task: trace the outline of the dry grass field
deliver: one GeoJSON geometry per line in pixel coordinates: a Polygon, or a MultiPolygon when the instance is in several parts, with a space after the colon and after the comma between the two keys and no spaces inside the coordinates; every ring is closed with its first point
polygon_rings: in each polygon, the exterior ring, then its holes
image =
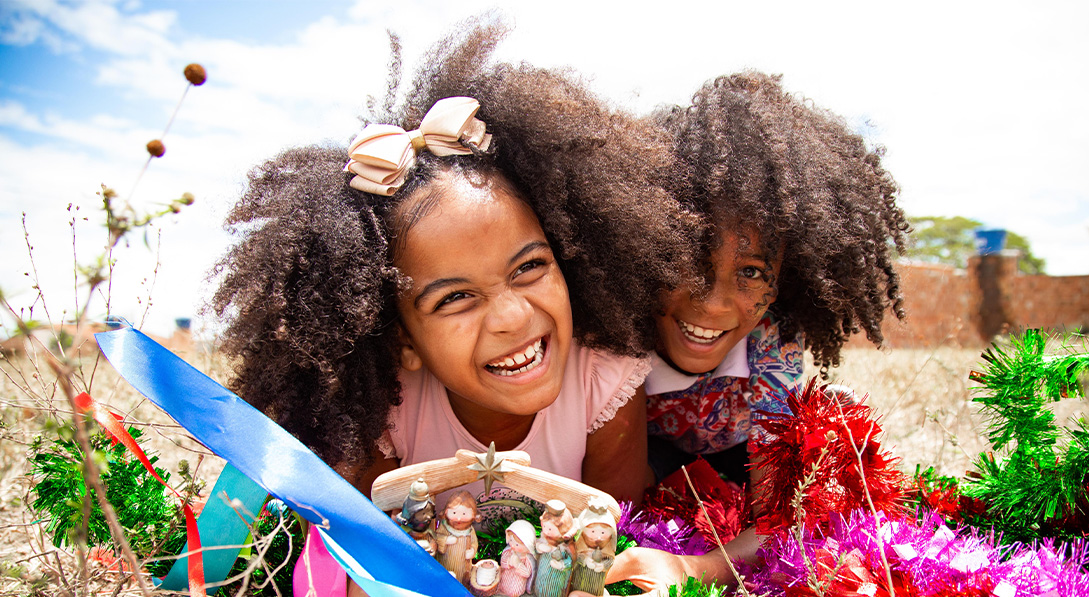
{"type": "MultiPolygon", "coordinates": [[[[970,468],[973,456],[986,448],[981,435],[984,425],[971,404],[973,390],[967,375],[979,363],[980,348],[941,347],[927,350],[887,350],[853,348],[846,350],[842,366],[832,371],[832,381],[848,385],[867,397],[867,403],[881,413],[885,445],[902,458],[902,468],[910,474],[916,465],[933,466],[944,474],[960,476],[970,468]]],[[[44,364],[26,357],[0,361],[0,406],[3,424],[0,462],[0,595],[65,595],[64,586],[86,594],[139,595],[133,585],[119,586],[117,573],[96,562],[82,569],[73,550],[55,548],[43,534],[43,526],[26,507],[30,485],[26,456],[28,444],[37,436],[51,436],[61,421],[71,416],[68,404],[44,364]]],[[[196,474],[211,484],[223,465],[160,411],[128,387],[105,361],[92,356],[82,357],[79,384],[90,385],[96,398],[146,430],[141,445],[160,456],[159,464],[174,472],[182,458],[197,466],[196,474]]],[[[221,382],[225,376],[225,364],[216,357],[194,351],[182,357],[221,382]]],[[[1058,406],[1057,415],[1062,422],[1072,415],[1089,413],[1083,400],[1068,400],[1058,406]]]]}

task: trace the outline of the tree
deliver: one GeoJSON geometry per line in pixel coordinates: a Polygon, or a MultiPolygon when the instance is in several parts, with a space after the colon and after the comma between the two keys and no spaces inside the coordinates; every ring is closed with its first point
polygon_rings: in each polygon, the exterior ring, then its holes
{"type": "MultiPolygon", "coordinates": [[[[909,218],[914,230],[912,243],[904,255],[909,258],[934,263],[944,263],[960,268],[966,268],[968,258],[977,252],[974,230],[982,226],[982,222],[962,217],[923,216],[909,218]]],[[[1045,260],[1032,255],[1030,244],[1026,238],[1012,231],[1007,231],[1006,248],[1022,251],[1018,266],[1020,271],[1027,274],[1045,274],[1045,260]]]]}

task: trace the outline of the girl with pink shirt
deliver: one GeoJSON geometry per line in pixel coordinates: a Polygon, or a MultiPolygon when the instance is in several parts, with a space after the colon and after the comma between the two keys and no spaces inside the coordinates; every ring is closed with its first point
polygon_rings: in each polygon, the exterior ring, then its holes
{"type": "MultiPolygon", "coordinates": [[[[255,169],[227,223],[243,236],[218,266],[221,282],[212,305],[227,321],[224,350],[237,360],[231,388],[298,437],[366,495],[378,474],[408,464],[452,456],[458,448],[528,451],[535,467],[590,484],[620,499],[639,500],[644,489],[646,444],[644,380],[660,288],[682,284],[684,248],[698,226],[658,184],[653,168],[666,170],[671,159],[668,139],[654,126],[610,109],[570,73],[509,64],[487,65],[491,51],[506,31],[501,23],[484,23],[441,41],[429,54],[399,107],[387,100],[350,147],[327,145],[290,149],[255,169]]],[[[386,97],[397,98],[396,76],[386,97]]]]}

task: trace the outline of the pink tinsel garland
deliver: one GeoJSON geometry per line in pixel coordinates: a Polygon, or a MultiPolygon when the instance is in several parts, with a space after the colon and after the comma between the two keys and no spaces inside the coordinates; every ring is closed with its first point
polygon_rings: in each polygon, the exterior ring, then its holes
{"type": "Polygon", "coordinates": [[[960,595],[1011,597],[1089,597],[1089,541],[1077,541],[1058,549],[1047,541],[1036,545],[997,545],[994,537],[983,535],[972,529],[951,530],[934,512],[921,516],[919,523],[909,519],[890,521],[880,512],[876,517],[857,511],[848,517],[834,514],[828,526],[819,537],[806,531],[800,546],[796,535],[784,533],[769,537],[762,550],[766,566],[747,575],[756,592],[774,595],[817,595],[810,583],[824,583],[824,594],[830,597],[889,596],[889,576],[880,557],[883,551],[888,562],[895,594],[899,597],[942,597],[960,595]],[[809,563],[802,556],[802,545],[809,563]]]}

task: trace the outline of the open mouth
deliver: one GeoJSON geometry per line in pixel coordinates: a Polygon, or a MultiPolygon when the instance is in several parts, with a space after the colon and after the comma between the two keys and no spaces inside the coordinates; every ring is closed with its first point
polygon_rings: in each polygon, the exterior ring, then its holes
{"type": "Polygon", "coordinates": [[[677,319],[678,324],[683,336],[688,340],[694,343],[701,344],[710,344],[716,341],[727,330],[718,330],[706,328],[681,320],[677,319]]]}
{"type": "Polygon", "coordinates": [[[547,345],[544,338],[540,338],[522,351],[513,353],[485,365],[488,371],[501,376],[512,376],[530,371],[540,365],[543,360],[547,345]]]}

